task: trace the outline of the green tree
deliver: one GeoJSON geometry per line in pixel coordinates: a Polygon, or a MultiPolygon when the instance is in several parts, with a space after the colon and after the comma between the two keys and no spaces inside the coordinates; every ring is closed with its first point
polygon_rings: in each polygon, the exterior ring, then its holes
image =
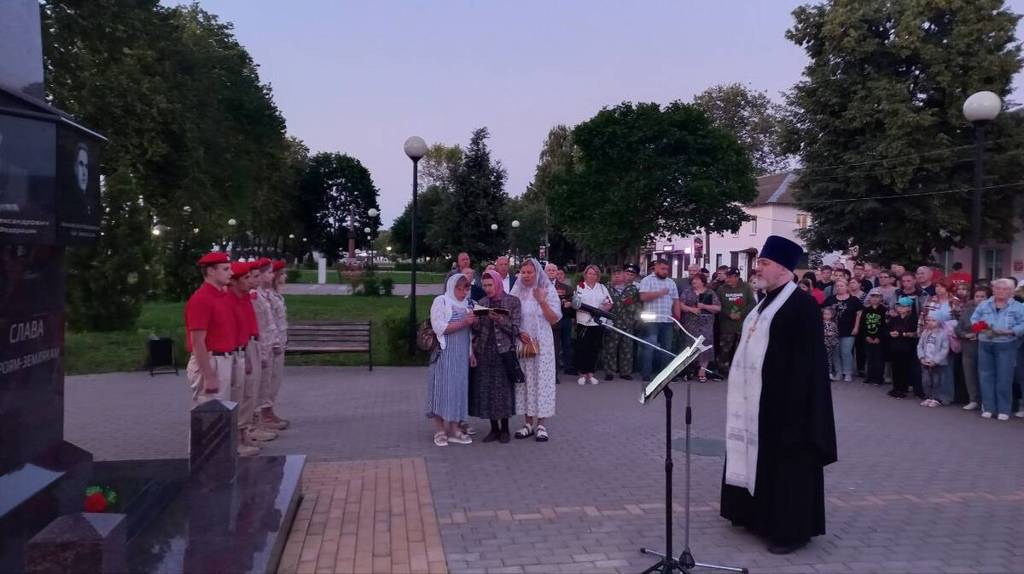
{"type": "MultiPolygon", "coordinates": [[[[417,257],[437,257],[443,254],[441,249],[448,246],[448,240],[444,236],[444,230],[438,230],[435,223],[449,206],[451,193],[438,186],[432,184],[417,196],[417,219],[416,223],[417,251],[417,257]]],[[[391,239],[394,252],[408,256],[411,252],[411,220],[412,208],[411,199],[401,214],[394,221],[391,228],[391,239]]]]}
{"type": "MultiPolygon", "coordinates": [[[[131,184],[143,198],[149,225],[159,224],[164,231],[157,239],[147,234],[138,245],[123,245],[121,249],[143,248],[157,259],[141,261],[136,273],[160,278],[158,289],[163,295],[178,299],[190,293],[198,280],[193,270],[196,256],[228,233],[227,219],[236,218],[249,245],[269,245],[265,230],[280,234],[290,226],[289,194],[294,193],[295,181],[291,143],[286,139],[284,121],[273,102],[270,87],[260,82],[255,62],[233,36],[232,27],[194,5],[172,8],[161,7],[156,0],[47,0],[42,3],[47,82],[52,101],[110,139],[102,156],[101,174],[110,175],[116,170],[130,174],[131,184]]],[[[71,265],[88,265],[86,257],[72,257],[71,265]]],[[[127,270],[112,279],[128,277],[127,270]]]]}
{"type": "Polygon", "coordinates": [[[490,260],[504,252],[507,239],[507,226],[500,225],[507,197],[504,187],[506,173],[499,161],[492,161],[486,141],[489,136],[488,128],[484,127],[474,131],[464,154],[463,162],[457,171],[448,209],[439,214],[435,222],[435,239],[442,254],[449,255],[465,250],[475,261],[490,260]],[[491,224],[500,224],[497,231],[491,230],[491,224]]]}
{"type": "Polygon", "coordinates": [[[784,115],[782,108],[770,100],[765,92],[751,90],[738,83],[710,87],[694,98],[693,105],[704,112],[716,126],[734,135],[750,156],[755,175],[759,176],[780,172],[788,167],[789,162],[782,146],[784,115]]]}
{"type": "Polygon", "coordinates": [[[700,228],[714,232],[737,230],[746,217],[740,206],[756,198],[755,181],[749,156],[732,135],[714,126],[705,114],[692,105],[676,102],[664,107],[651,103],[632,104],[627,102],[601,111],[591,119],[575,127],[572,134],[576,151],[574,171],[561,178],[547,196],[553,215],[564,224],[574,242],[587,249],[595,260],[620,262],[630,252],[660,234],[689,234],[700,228]]]}
{"type": "MultiPolygon", "coordinates": [[[[969,201],[972,173],[971,150],[973,131],[961,114],[963,102],[973,91],[990,90],[1005,97],[1010,91],[1012,76],[1021,68],[1020,47],[1014,32],[1019,19],[998,0],[835,0],[794,10],[795,23],[786,36],[805,50],[810,58],[802,79],[787,97],[792,110],[793,136],[803,167],[796,189],[798,204],[813,215],[805,236],[811,248],[826,251],[858,245],[864,257],[913,263],[931,259],[934,253],[962,245],[969,237],[969,201]]],[[[987,172],[983,227],[988,240],[1008,240],[1014,230],[1012,209],[1006,209],[1020,193],[1022,155],[1020,120],[1013,114],[1003,114],[990,128],[992,161],[987,172]]]]}
{"type": "Polygon", "coordinates": [[[105,213],[101,221],[101,235],[97,244],[89,247],[69,249],[67,288],[68,319],[71,329],[105,331],[130,329],[138,319],[144,299],[153,283],[148,263],[152,258],[153,245],[150,241],[150,213],[144,202],[139,200],[139,190],[134,177],[127,168],[113,170],[105,177],[104,196],[105,213]]]}
{"type": "Polygon", "coordinates": [[[367,169],[355,158],[340,153],[320,153],[311,157],[299,187],[295,213],[302,226],[311,246],[329,257],[338,257],[341,251],[347,248],[349,233],[348,217],[351,217],[358,237],[365,226],[375,230],[380,227],[380,215],[370,218],[367,213],[370,208],[378,209],[378,192],[367,169]]]}
{"type": "Polygon", "coordinates": [[[454,187],[455,178],[464,158],[463,151],[459,145],[449,146],[439,143],[429,146],[426,154],[419,163],[419,184],[423,190],[433,185],[450,192],[454,187]]]}
{"type": "Polygon", "coordinates": [[[548,246],[548,259],[560,263],[575,261],[578,256],[578,248],[566,234],[564,225],[552,213],[548,206],[549,197],[559,178],[563,178],[572,172],[574,167],[572,132],[567,126],[559,124],[553,127],[549,132],[542,147],[534,178],[521,198],[529,206],[540,205],[543,209],[539,212],[544,221],[544,238],[548,246]]]}

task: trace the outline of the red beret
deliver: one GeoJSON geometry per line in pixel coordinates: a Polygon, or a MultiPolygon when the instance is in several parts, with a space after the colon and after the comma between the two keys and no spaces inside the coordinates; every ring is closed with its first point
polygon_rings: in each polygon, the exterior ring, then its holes
{"type": "Polygon", "coordinates": [[[273,271],[279,271],[285,268],[288,265],[284,259],[273,260],[273,271]]]}
{"type": "Polygon", "coordinates": [[[231,262],[225,252],[210,252],[199,259],[198,265],[203,266],[208,265],[212,265],[231,262]]]}
{"type": "Polygon", "coordinates": [[[272,265],[272,260],[266,257],[262,257],[258,259],[253,263],[253,269],[261,269],[272,265]]]}
{"type": "Polygon", "coordinates": [[[249,273],[252,269],[251,263],[237,261],[231,263],[231,267],[232,277],[236,279],[244,275],[249,273]]]}

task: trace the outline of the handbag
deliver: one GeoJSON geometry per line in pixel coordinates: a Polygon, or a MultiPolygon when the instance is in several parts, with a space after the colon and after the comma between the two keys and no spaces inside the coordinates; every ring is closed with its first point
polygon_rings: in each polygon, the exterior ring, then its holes
{"type": "Polygon", "coordinates": [[[420,325],[416,334],[416,345],[421,350],[429,353],[433,353],[439,349],[439,342],[433,328],[430,320],[425,320],[420,325]]]}
{"type": "Polygon", "coordinates": [[[523,343],[520,339],[517,343],[517,356],[520,358],[531,358],[535,357],[539,354],[540,350],[539,342],[535,339],[529,338],[527,342],[523,343]]]}

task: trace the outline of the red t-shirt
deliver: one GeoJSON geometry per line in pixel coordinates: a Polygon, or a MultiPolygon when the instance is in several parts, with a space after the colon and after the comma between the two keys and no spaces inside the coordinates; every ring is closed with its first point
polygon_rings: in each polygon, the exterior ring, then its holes
{"type": "Polygon", "coordinates": [[[229,289],[229,298],[232,302],[236,320],[237,333],[236,336],[236,347],[246,347],[253,330],[249,316],[252,313],[254,322],[255,316],[248,293],[239,295],[229,289]]]}
{"type": "Polygon", "coordinates": [[[191,331],[206,331],[205,340],[207,348],[210,352],[224,353],[236,350],[239,345],[237,343],[238,331],[235,308],[237,307],[225,291],[221,291],[209,283],[205,282],[192,294],[185,307],[186,345],[188,352],[192,352],[191,331]]]}

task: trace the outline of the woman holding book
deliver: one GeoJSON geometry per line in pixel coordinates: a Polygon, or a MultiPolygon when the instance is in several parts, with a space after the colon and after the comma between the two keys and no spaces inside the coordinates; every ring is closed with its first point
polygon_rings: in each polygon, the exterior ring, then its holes
{"type": "Polygon", "coordinates": [[[484,444],[497,440],[504,444],[510,441],[508,418],[514,414],[515,377],[509,370],[515,368],[513,359],[522,322],[520,300],[505,293],[501,276],[495,271],[485,271],[482,277],[482,285],[486,296],[480,300],[474,311],[479,320],[473,328],[474,337],[473,346],[478,365],[471,371],[469,397],[469,414],[474,417],[490,419],[491,431],[483,440],[484,444]]]}
{"type": "Polygon", "coordinates": [[[538,442],[547,442],[549,437],[544,421],[555,414],[556,364],[551,326],[559,321],[562,315],[558,294],[536,259],[530,258],[522,264],[518,278],[509,293],[521,302],[522,322],[519,337],[524,352],[520,354],[520,363],[525,376],[525,384],[516,385],[516,413],[525,415],[525,425],[514,435],[518,439],[525,439],[534,436],[538,442]]]}
{"type": "Polygon", "coordinates": [[[435,427],[434,444],[438,446],[446,446],[450,443],[471,444],[473,440],[459,426],[459,422],[468,417],[468,393],[469,367],[476,362],[471,348],[470,329],[478,321],[467,305],[470,283],[464,275],[456,272],[447,279],[445,293],[435,298],[430,310],[430,323],[438,341],[438,347],[431,359],[428,378],[427,401],[427,417],[432,419],[435,427]]]}

